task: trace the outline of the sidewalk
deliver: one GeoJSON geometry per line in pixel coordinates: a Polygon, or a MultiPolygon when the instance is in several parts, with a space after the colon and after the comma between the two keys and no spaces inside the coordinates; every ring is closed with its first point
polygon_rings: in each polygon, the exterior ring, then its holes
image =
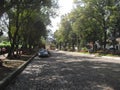
{"type": "MultiPolygon", "coordinates": [[[[17,66],[15,66],[15,69],[9,73],[9,75],[7,75],[7,77],[3,78],[3,80],[0,81],[0,90],[4,90],[5,87],[6,87],[7,85],[12,82],[12,80],[14,81],[15,77],[19,75],[33,59],[35,57],[35,55],[30,56],[29,59],[27,61],[22,61],[17,59],[16,60],[10,60],[6,58],[7,57],[7,54],[4,55],[0,55],[0,59],[7,61],[7,62],[10,61],[10,62],[17,62],[20,63],[20,61],[23,63],[21,65],[18,64],[19,65],[18,67],[17,66]],[[7,60],[8,60],[8,61],[7,60]]],[[[12,69],[13,69],[13,68],[12,69]]]]}
{"type": "MultiPolygon", "coordinates": [[[[80,54],[81,55],[93,57],[97,57],[102,58],[111,59],[120,60],[120,57],[114,56],[100,56],[93,54],[88,54],[76,52],[71,52],[69,53],[74,53],[79,55],[80,54]]],[[[61,52],[68,52],[66,51],[58,51],[61,52]]]]}

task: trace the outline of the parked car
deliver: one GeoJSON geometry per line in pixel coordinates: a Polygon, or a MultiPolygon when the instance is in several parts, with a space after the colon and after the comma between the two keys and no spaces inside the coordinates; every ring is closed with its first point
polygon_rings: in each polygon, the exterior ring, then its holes
{"type": "Polygon", "coordinates": [[[41,57],[49,57],[50,56],[50,52],[47,50],[42,48],[42,50],[41,48],[38,52],[38,56],[41,57]]]}

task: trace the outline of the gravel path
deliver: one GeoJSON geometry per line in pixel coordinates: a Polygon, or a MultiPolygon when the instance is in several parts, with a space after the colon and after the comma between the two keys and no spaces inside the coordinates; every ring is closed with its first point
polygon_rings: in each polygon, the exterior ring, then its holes
{"type": "Polygon", "coordinates": [[[59,52],[52,52],[52,56],[48,58],[41,58],[35,57],[34,59],[19,76],[12,82],[11,83],[5,90],[120,90],[120,61],[118,60],[106,59],[83,55],[81,55],[77,53],[59,52]]]}

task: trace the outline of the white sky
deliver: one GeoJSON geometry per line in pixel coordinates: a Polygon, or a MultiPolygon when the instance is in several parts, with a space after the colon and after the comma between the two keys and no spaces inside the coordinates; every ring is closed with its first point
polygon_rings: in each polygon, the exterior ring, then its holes
{"type": "Polygon", "coordinates": [[[62,15],[67,13],[71,11],[73,4],[72,6],[73,0],[59,0],[60,10],[60,14],[62,15]]]}
{"type": "Polygon", "coordinates": [[[58,27],[59,22],[60,24],[60,18],[61,16],[70,12],[73,6],[73,4],[72,6],[73,0],[59,0],[59,5],[60,7],[58,11],[59,15],[59,16],[54,19],[50,19],[52,20],[52,27],[53,25],[52,31],[54,32],[58,27]]]}

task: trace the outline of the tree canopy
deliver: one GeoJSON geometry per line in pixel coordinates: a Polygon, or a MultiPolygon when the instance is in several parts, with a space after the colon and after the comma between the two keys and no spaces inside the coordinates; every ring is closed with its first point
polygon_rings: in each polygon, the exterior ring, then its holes
{"type": "MultiPolygon", "coordinates": [[[[92,42],[93,44],[94,45],[96,41],[100,41],[99,42],[104,50],[106,47],[107,42],[115,47],[115,44],[117,44],[116,39],[118,37],[120,37],[120,29],[119,31],[120,23],[120,1],[118,0],[74,0],[76,6],[75,7],[69,14],[64,17],[65,18],[67,18],[67,22],[64,21],[66,20],[64,19],[62,19],[61,22],[59,29],[60,30],[55,32],[56,41],[58,44],[60,40],[58,40],[61,36],[62,40],[61,43],[62,43],[66,40],[68,41],[66,42],[70,42],[70,38],[74,40],[72,41],[71,42],[71,46],[73,42],[74,44],[73,46],[79,47],[77,48],[80,49],[84,47],[89,43],[92,42]],[[66,39],[65,34],[66,35],[69,36],[69,39],[66,39]],[[69,22],[69,25],[67,26],[64,25],[66,24],[68,24],[69,22]],[[62,23],[63,22],[65,22],[65,23],[65,24],[62,23]],[[64,30],[64,34],[63,32],[64,30]]],[[[94,47],[93,48],[94,50],[94,47]]]]}
{"type": "Polygon", "coordinates": [[[0,3],[0,16],[4,15],[3,14],[3,13],[7,13],[9,22],[8,27],[8,36],[11,44],[11,48],[9,52],[8,57],[12,56],[15,53],[13,52],[19,48],[20,48],[19,45],[21,45],[21,47],[27,48],[32,49],[30,48],[35,47],[41,44],[43,38],[45,39],[47,36],[48,29],[45,27],[51,23],[50,18],[56,16],[56,12],[55,12],[58,7],[57,2],[57,0],[1,0],[0,3]]]}

